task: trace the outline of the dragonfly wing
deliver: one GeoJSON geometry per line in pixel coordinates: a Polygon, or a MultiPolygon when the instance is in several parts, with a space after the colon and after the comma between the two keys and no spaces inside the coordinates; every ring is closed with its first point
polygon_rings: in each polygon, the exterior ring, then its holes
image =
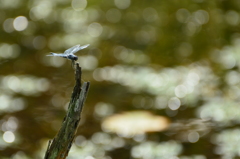
{"type": "Polygon", "coordinates": [[[72,55],[73,54],[79,51],[80,50],[87,48],[90,44],[87,44],[82,46],[78,45],[80,46],[76,48],[72,51],[72,55]]]}
{"type": "Polygon", "coordinates": [[[79,47],[80,47],[80,45],[76,45],[68,49],[63,53],[66,55],[71,54],[73,51],[79,47]]]}

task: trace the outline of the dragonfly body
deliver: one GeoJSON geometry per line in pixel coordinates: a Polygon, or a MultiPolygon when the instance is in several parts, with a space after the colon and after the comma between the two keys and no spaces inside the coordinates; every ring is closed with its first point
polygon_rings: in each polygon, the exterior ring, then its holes
{"type": "Polygon", "coordinates": [[[70,54],[68,55],[63,54],[53,53],[51,51],[51,55],[46,55],[49,56],[56,56],[65,58],[70,60],[77,61],[78,59],[79,58],[75,55],[70,54]]]}
{"type": "Polygon", "coordinates": [[[49,56],[56,56],[65,58],[71,60],[73,65],[76,63],[74,62],[78,60],[78,57],[75,55],[73,54],[89,46],[89,44],[85,44],[87,45],[79,46],[81,45],[76,45],[68,49],[63,53],[55,53],[51,52],[51,55],[46,55],[49,56]]]}

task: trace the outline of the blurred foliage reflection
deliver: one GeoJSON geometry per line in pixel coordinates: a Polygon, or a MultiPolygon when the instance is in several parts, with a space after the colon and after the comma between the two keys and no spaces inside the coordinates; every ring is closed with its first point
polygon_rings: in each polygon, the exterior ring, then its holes
{"type": "Polygon", "coordinates": [[[161,1],[111,0],[94,1],[80,0],[55,0],[51,1],[43,0],[0,0],[0,119],[0,158],[9,159],[18,159],[43,158],[48,140],[54,137],[60,126],[65,113],[74,83],[74,72],[69,61],[62,58],[44,56],[51,52],[61,52],[77,44],[90,44],[89,48],[79,52],[79,62],[83,70],[83,80],[91,82],[91,88],[87,99],[78,133],[68,158],[73,159],[120,159],[124,158],[143,159],[179,159],[197,159],[218,158],[231,159],[240,157],[239,140],[240,130],[239,126],[240,118],[239,102],[240,92],[240,35],[239,31],[240,17],[240,1],[236,0],[221,1],[217,0],[209,1],[205,0],[161,1]]]}

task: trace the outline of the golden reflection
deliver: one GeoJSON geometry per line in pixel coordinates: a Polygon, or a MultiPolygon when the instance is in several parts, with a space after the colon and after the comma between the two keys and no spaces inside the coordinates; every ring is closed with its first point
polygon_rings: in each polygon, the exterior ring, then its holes
{"type": "Polygon", "coordinates": [[[166,117],[160,116],[155,116],[150,113],[146,111],[134,111],[130,112],[126,112],[121,114],[117,114],[106,118],[103,122],[102,125],[103,130],[107,132],[112,132],[116,133],[121,136],[128,137],[133,137],[134,135],[141,134],[148,132],[162,131],[167,129],[169,125],[169,121],[166,117]]]}

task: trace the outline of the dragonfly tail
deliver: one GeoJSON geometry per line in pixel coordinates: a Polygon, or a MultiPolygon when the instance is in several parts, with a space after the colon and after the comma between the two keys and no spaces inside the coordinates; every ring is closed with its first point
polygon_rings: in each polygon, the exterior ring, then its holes
{"type": "Polygon", "coordinates": [[[53,56],[58,54],[51,52],[49,53],[52,55],[45,55],[48,56],[53,56]]]}

